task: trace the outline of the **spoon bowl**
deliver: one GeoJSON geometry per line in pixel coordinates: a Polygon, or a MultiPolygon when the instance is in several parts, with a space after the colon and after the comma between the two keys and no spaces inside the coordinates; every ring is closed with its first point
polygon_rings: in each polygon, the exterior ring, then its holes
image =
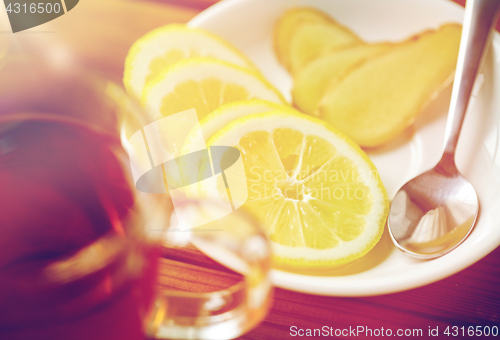
{"type": "Polygon", "coordinates": [[[388,220],[391,237],[398,248],[416,258],[429,259],[440,256],[454,249],[465,240],[472,230],[478,214],[479,206],[477,195],[473,187],[458,171],[454,163],[449,164],[450,160],[444,156],[440,163],[434,168],[416,177],[404,185],[398,192],[393,200],[388,220]]]}

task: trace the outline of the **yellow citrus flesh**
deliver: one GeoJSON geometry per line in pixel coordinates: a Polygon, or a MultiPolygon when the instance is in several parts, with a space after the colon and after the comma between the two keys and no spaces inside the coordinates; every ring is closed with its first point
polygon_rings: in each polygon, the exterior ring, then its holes
{"type": "Polygon", "coordinates": [[[197,28],[191,28],[181,24],[170,24],[154,30],[137,40],[133,45],[128,53],[125,64],[124,83],[129,93],[141,99],[143,89],[148,82],[152,80],[167,68],[183,60],[196,57],[213,57],[243,67],[254,69],[253,65],[246,56],[225,40],[207,31],[197,28]]]}
{"type": "MultiPolygon", "coordinates": [[[[236,120],[209,140],[209,145],[234,146],[240,150],[246,175],[248,198],[243,207],[258,218],[270,239],[274,249],[274,264],[276,268],[297,272],[316,270],[318,274],[325,270],[350,262],[364,255],[375,245],[382,235],[388,209],[387,195],[375,168],[364,152],[354,143],[322,121],[288,110],[282,110],[252,115],[236,120]]],[[[238,188],[230,188],[232,196],[238,197],[238,188]]]]}
{"type": "Polygon", "coordinates": [[[260,113],[277,110],[284,107],[282,105],[263,100],[253,99],[255,100],[247,100],[234,102],[223,105],[203,119],[200,123],[204,138],[208,140],[216,133],[228,125],[233,121],[251,114],[260,113]]]}
{"type": "Polygon", "coordinates": [[[281,94],[257,72],[243,68],[211,58],[194,58],[182,61],[167,69],[146,86],[141,102],[156,119],[180,112],[194,107],[200,120],[219,107],[225,104],[237,101],[255,99],[260,99],[281,104],[286,103],[281,94]]]}

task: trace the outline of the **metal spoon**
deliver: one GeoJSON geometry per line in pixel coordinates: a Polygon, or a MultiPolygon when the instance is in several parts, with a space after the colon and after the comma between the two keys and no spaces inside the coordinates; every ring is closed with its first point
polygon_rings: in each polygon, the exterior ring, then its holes
{"type": "Polygon", "coordinates": [[[474,188],[458,171],[454,158],[459,135],[477,74],[491,36],[491,28],[497,19],[500,6],[500,0],[467,0],[458,60],[445,136],[445,144],[443,156],[437,165],[432,169],[407,182],[397,193],[392,203],[388,219],[388,225],[391,237],[397,247],[409,255],[420,259],[432,259],[443,255],[454,249],[465,240],[472,230],[479,210],[479,202],[474,188]]]}

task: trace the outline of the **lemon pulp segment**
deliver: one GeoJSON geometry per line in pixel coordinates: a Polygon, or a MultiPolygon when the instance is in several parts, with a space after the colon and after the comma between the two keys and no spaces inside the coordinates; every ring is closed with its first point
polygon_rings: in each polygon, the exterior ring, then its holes
{"type": "Polygon", "coordinates": [[[163,117],[189,109],[195,108],[200,120],[219,107],[230,102],[253,99],[261,99],[282,104],[287,103],[278,91],[257,72],[253,71],[211,58],[195,58],[182,61],[169,68],[148,84],[143,94],[141,102],[156,117],[163,117]]]}
{"type": "Polygon", "coordinates": [[[363,255],[376,244],[382,234],[388,209],[387,195],[375,168],[363,151],[351,141],[321,121],[302,115],[280,111],[248,116],[235,121],[210,139],[209,145],[225,145],[237,147],[241,152],[246,176],[248,197],[244,207],[258,218],[272,242],[277,266],[294,270],[300,267],[310,267],[324,268],[349,262],[363,255]]]}

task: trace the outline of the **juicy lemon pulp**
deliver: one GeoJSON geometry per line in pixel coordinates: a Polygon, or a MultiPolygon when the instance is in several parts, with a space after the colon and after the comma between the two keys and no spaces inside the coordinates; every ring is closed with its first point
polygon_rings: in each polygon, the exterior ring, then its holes
{"type": "Polygon", "coordinates": [[[363,231],[366,225],[364,217],[368,214],[373,204],[370,189],[357,179],[361,176],[351,160],[338,154],[333,146],[318,136],[308,136],[291,129],[277,129],[272,132],[255,132],[248,134],[240,140],[239,147],[242,153],[246,172],[249,176],[248,181],[250,186],[248,202],[244,205],[256,215],[268,229],[270,240],[286,246],[325,249],[336,247],[343,241],[349,241],[358,237],[363,231]],[[274,205],[272,211],[264,208],[270,204],[274,205]]]}
{"type": "Polygon", "coordinates": [[[202,57],[204,58],[193,58],[181,61],[166,69],[146,85],[141,102],[155,118],[167,116],[190,109],[195,108],[199,119],[203,118],[223,104],[238,101],[252,99],[261,99],[279,103],[286,103],[279,92],[257,72],[215,59],[202,57]]]}
{"type": "MultiPolygon", "coordinates": [[[[351,141],[320,120],[296,113],[290,109],[275,111],[240,118],[212,137],[208,144],[234,146],[240,150],[245,172],[247,199],[242,207],[258,218],[271,241],[274,253],[274,267],[297,272],[314,270],[318,273],[352,261],[366,254],[378,241],[382,234],[388,209],[387,195],[375,168],[363,151],[351,141]]],[[[237,197],[241,196],[235,188],[230,187],[231,195],[237,197]]]]}
{"type": "Polygon", "coordinates": [[[151,62],[149,66],[149,73],[146,77],[146,84],[152,80],[159,74],[167,68],[171,66],[180,61],[191,58],[198,57],[202,56],[200,52],[196,50],[192,49],[185,50],[177,49],[168,51],[164,56],[154,58],[151,62]]]}
{"type": "Polygon", "coordinates": [[[190,80],[176,86],[173,92],[165,96],[162,103],[161,111],[162,115],[166,116],[189,109],[195,108],[199,118],[204,117],[223,104],[240,100],[253,99],[246,89],[242,86],[230,83],[224,83],[220,80],[215,78],[209,78],[199,81],[190,80]]]}

